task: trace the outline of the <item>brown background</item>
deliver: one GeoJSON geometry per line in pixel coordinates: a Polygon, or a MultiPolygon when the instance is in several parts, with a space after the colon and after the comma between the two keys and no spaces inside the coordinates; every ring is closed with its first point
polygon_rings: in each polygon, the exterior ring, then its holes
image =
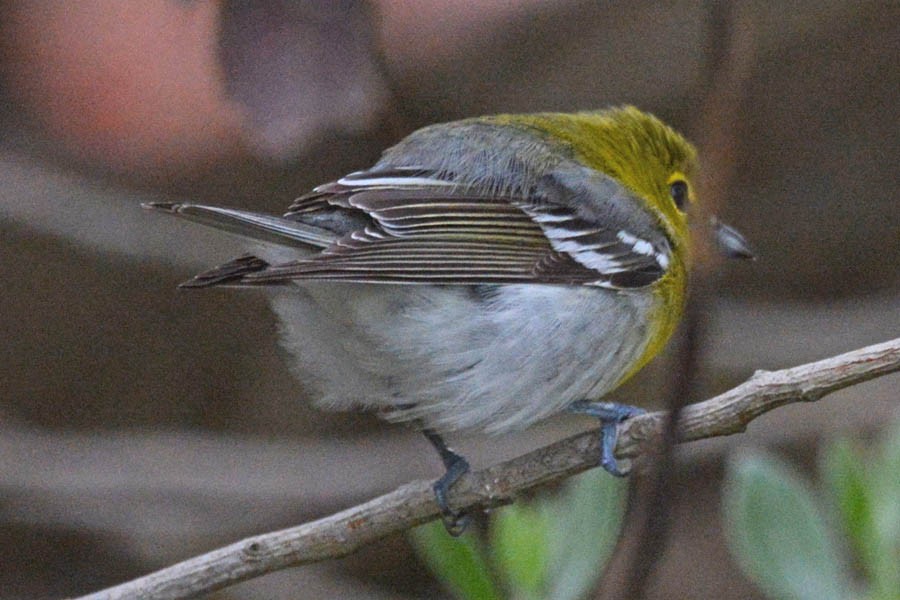
{"type": "MultiPolygon", "coordinates": [[[[97,589],[248,535],[331,513],[408,480],[438,475],[440,464],[417,434],[363,416],[322,414],[305,405],[302,384],[290,379],[275,341],[275,323],[260,292],[177,293],[177,282],[242,250],[236,240],[139,210],[141,201],[188,199],[279,212],[308,187],[371,163],[385,146],[425,123],[493,112],[582,109],[628,102],[653,111],[696,139],[709,163],[728,165],[719,204],[726,220],[739,225],[761,255],[755,264],[730,265],[710,310],[713,325],[703,353],[704,390],[719,391],[759,369],[789,366],[900,335],[900,240],[898,111],[900,12],[896,2],[703,3],[698,1],[607,3],[568,1],[382,0],[378,2],[211,2],[86,0],[78,3],[5,0],[0,6],[0,598],[59,597],[97,589]],[[704,110],[717,92],[724,45],[743,31],[751,41],[745,79],[727,122],[711,122],[704,110]],[[708,143],[717,128],[736,133],[727,148],[708,143]]],[[[780,449],[803,466],[812,464],[817,441],[842,432],[868,437],[898,414],[898,377],[893,376],[836,394],[817,405],[788,407],[755,422],[744,437],[686,447],[678,462],[688,476],[676,502],[677,525],[652,586],[652,598],[760,598],[730,561],[720,532],[719,497],[723,458],[742,445],[780,449]]],[[[399,536],[340,561],[273,574],[217,594],[221,598],[409,598],[440,594],[399,536]]],[[[561,417],[519,436],[455,441],[480,466],[588,425],[561,417]]],[[[642,405],[660,394],[672,356],[658,361],[617,397],[642,405]]]]}

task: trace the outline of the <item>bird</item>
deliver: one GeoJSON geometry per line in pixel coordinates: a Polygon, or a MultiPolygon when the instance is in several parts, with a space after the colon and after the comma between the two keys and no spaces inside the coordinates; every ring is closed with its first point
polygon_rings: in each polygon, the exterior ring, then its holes
{"type": "MultiPolygon", "coordinates": [[[[374,165],[319,186],[296,199],[282,216],[190,203],[155,202],[144,206],[247,237],[253,251],[199,274],[179,287],[191,289],[221,286],[267,288],[293,370],[313,391],[315,404],[328,410],[375,410],[382,418],[417,425],[440,454],[446,472],[432,486],[449,533],[456,535],[466,528],[470,516],[450,509],[447,492],[470,468],[467,460],[444,443],[444,434],[462,431],[495,434],[519,430],[564,411],[590,415],[601,421],[601,466],[614,475],[624,474],[614,455],[618,424],[645,411],[638,407],[601,400],[657,356],[675,330],[684,307],[691,264],[691,209],[696,203],[697,153],[683,136],[654,116],[631,106],[567,113],[501,114],[432,125],[417,130],[386,150],[374,165]]],[[[754,252],[736,229],[718,221],[715,230],[723,253],[731,258],[751,258],[754,252]]]]}

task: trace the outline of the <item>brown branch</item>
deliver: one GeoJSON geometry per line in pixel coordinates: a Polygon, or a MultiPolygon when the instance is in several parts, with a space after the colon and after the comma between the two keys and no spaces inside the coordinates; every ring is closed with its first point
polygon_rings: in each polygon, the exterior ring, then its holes
{"type": "MultiPolygon", "coordinates": [[[[191,598],[280,569],[347,555],[360,547],[384,537],[439,517],[429,481],[415,481],[363,504],[304,525],[252,537],[126,583],[81,598],[87,600],[128,598],[161,599],[191,598]]],[[[831,392],[900,370],[900,338],[823,360],[775,372],[758,371],[746,382],[714,398],[684,408],[679,425],[679,441],[684,442],[743,432],[750,421],[769,411],[788,403],[817,400],[831,392]]],[[[589,431],[466,476],[451,490],[450,503],[456,509],[481,509],[509,503],[522,491],[553,482],[596,466],[599,458],[599,432],[589,431]]],[[[621,426],[616,455],[622,458],[635,458],[662,435],[667,413],[656,412],[631,419],[621,426]]]]}

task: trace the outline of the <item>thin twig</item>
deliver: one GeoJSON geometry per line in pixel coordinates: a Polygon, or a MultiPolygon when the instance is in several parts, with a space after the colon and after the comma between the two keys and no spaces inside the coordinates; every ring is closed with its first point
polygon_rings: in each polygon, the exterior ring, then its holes
{"type": "MultiPolygon", "coordinates": [[[[155,599],[177,599],[194,597],[280,569],[343,556],[386,536],[437,518],[439,514],[429,481],[417,481],[405,485],[388,494],[320,520],[284,530],[258,535],[109,589],[84,596],[81,600],[132,598],[155,599]]],[[[817,400],[831,392],[900,370],[900,338],[823,360],[775,372],[757,371],[748,381],[710,400],[685,407],[679,424],[679,441],[684,442],[743,432],[750,421],[767,412],[788,403],[817,400]]],[[[599,436],[596,430],[577,435],[509,461],[467,475],[450,490],[450,505],[455,509],[475,510],[510,503],[518,493],[579,473],[598,464],[599,436]]],[[[661,436],[667,419],[663,411],[633,418],[622,425],[616,452],[619,458],[635,458],[661,436]]]]}

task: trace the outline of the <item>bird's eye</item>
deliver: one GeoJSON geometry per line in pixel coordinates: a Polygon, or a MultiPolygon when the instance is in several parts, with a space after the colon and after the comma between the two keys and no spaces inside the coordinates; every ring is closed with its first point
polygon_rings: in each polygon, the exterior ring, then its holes
{"type": "Polygon", "coordinates": [[[679,210],[683,210],[688,198],[688,186],[686,182],[680,180],[673,182],[670,186],[670,194],[676,206],[679,210]]]}

